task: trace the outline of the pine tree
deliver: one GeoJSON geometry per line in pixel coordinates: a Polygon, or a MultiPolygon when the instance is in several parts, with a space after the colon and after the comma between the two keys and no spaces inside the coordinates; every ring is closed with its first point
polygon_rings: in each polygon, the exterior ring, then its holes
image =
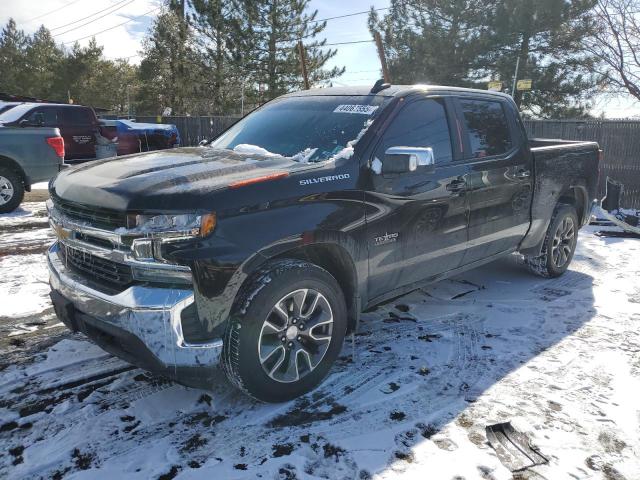
{"type": "Polygon", "coordinates": [[[378,30],[382,35],[391,77],[394,83],[425,83],[467,87],[476,85],[479,75],[476,59],[485,47],[489,21],[495,1],[477,0],[392,0],[389,12],[380,20],[373,8],[368,20],[371,31],[378,30]]]}
{"type": "Polygon", "coordinates": [[[198,68],[200,64],[193,46],[193,34],[186,24],[184,18],[173,10],[169,10],[161,13],[156,19],[149,35],[143,42],[143,57],[140,64],[140,79],[141,85],[139,99],[142,111],[160,114],[166,106],[172,109],[173,114],[180,115],[191,113],[190,104],[196,100],[196,86],[193,80],[194,71],[198,68]]]}
{"type": "Polygon", "coordinates": [[[28,43],[27,38],[22,30],[18,30],[14,20],[10,18],[7,24],[3,29],[0,35],[0,92],[11,94],[23,94],[23,86],[26,79],[26,61],[25,54],[28,43]]]}
{"type": "Polygon", "coordinates": [[[199,80],[201,95],[209,100],[210,111],[218,113],[227,113],[235,110],[240,102],[241,91],[249,75],[248,66],[253,36],[253,32],[246,15],[248,0],[192,0],[191,5],[193,9],[189,24],[194,28],[196,35],[196,44],[200,51],[203,64],[199,80]]]}
{"type": "Polygon", "coordinates": [[[314,39],[326,28],[326,22],[316,22],[317,10],[309,13],[309,0],[256,0],[247,3],[248,9],[249,26],[254,34],[255,43],[250,63],[254,78],[258,84],[267,86],[266,98],[271,99],[283,94],[303,87],[298,41],[303,41],[308,73],[311,85],[320,85],[344,72],[344,68],[335,67],[329,70],[324,68],[327,62],[337,54],[336,50],[323,48],[327,41],[314,39]]]}
{"type": "Polygon", "coordinates": [[[62,100],[66,99],[65,92],[56,89],[56,79],[64,66],[65,58],[63,50],[55,42],[49,30],[42,26],[28,40],[25,52],[25,59],[26,63],[25,74],[25,83],[23,86],[23,93],[27,95],[45,99],[51,99],[62,100]]]}
{"type": "Polygon", "coordinates": [[[506,92],[511,92],[517,59],[520,58],[518,79],[532,79],[533,91],[525,93],[516,91],[515,99],[526,114],[543,117],[583,116],[589,106],[589,101],[598,86],[598,80],[592,73],[595,59],[586,52],[585,41],[594,30],[593,11],[595,0],[542,0],[535,2],[527,0],[392,0],[390,12],[380,20],[372,10],[369,20],[370,29],[381,29],[392,79],[396,83],[426,83],[485,88],[488,80],[502,80],[506,92]]]}
{"type": "Polygon", "coordinates": [[[491,26],[490,49],[484,57],[485,66],[511,90],[516,64],[519,58],[518,79],[532,79],[533,89],[527,93],[516,91],[514,99],[524,111],[540,117],[583,116],[589,106],[589,101],[598,88],[598,79],[593,75],[595,60],[585,49],[585,42],[595,29],[593,10],[596,0],[569,0],[562,2],[555,0],[542,0],[534,2],[527,0],[502,0],[498,5],[491,26]]]}
{"type": "Polygon", "coordinates": [[[81,47],[77,42],[74,44],[61,65],[55,80],[54,87],[55,91],[60,93],[65,99],[69,96],[75,103],[101,107],[99,94],[104,91],[104,86],[100,86],[96,81],[96,73],[101,65],[103,53],[103,47],[97,45],[95,38],[92,38],[86,47],[81,47]]]}

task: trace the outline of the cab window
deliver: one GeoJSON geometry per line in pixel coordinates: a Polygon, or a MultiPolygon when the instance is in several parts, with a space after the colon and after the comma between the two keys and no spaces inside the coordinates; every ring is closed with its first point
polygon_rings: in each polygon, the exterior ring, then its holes
{"type": "Polygon", "coordinates": [[[513,144],[505,112],[501,102],[484,100],[468,99],[460,99],[460,103],[471,149],[470,156],[476,159],[504,154],[511,149],[513,144]]]}
{"type": "Polygon", "coordinates": [[[64,109],[64,121],[65,125],[72,126],[89,126],[93,124],[93,120],[92,116],[87,108],[77,107],[69,107],[64,109]]]}
{"type": "Polygon", "coordinates": [[[49,127],[54,127],[58,126],[58,117],[56,108],[36,108],[22,118],[25,119],[30,123],[28,124],[37,125],[40,121],[44,121],[43,122],[42,126],[49,127]]]}
{"type": "Polygon", "coordinates": [[[393,120],[383,135],[382,141],[376,152],[377,158],[383,158],[386,150],[391,147],[397,146],[416,147],[432,147],[436,164],[453,161],[451,139],[444,102],[439,99],[425,99],[412,102],[405,106],[393,120]]]}

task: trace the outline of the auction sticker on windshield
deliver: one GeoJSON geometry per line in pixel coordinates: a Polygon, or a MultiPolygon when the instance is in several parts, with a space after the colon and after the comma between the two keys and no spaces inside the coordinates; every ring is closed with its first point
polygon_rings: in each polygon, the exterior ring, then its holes
{"type": "Polygon", "coordinates": [[[364,105],[353,105],[343,104],[337,106],[333,113],[344,113],[357,114],[370,115],[374,113],[378,108],[378,106],[364,105]]]}

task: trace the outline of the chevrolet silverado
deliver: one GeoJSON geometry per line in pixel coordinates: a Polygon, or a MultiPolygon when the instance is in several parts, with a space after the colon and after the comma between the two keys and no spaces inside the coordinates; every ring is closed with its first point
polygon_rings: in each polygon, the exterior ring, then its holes
{"type": "Polygon", "coordinates": [[[292,93],[266,103],[207,145],[118,157],[67,169],[50,183],[49,219],[58,239],[48,252],[52,301],[59,317],[72,331],[80,331],[108,351],[140,367],[169,376],[186,385],[207,389],[215,380],[215,367],[220,364],[232,384],[255,398],[271,402],[287,401],[311,390],[323,380],[341,350],[345,336],[357,329],[361,311],[419,287],[519,251],[534,274],[555,278],[567,270],[575,252],[578,230],[588,222],[596,191],[601,152],[597,143],[529,139],[512,98],[501,93],[439,86],[393,86],[379,82],[372,88],[329,88],[292,93]]]}

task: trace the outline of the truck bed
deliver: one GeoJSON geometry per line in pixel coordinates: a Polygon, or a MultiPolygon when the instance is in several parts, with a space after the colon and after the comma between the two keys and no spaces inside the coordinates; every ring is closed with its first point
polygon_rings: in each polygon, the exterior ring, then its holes
{"type": "Polygon", "coordinates": [[[576,207],[581,227],[588,222],[592,205],[597,193],[600,149],[598,143],[555,139],[529,139],[533,160],[535,181],[531,209],[531,226],[520,246],[520,251],[527,254],[536,254],[544,237],[556,205],[567,194],[574,193],[574,198],[581,199],[576,207]]]}

